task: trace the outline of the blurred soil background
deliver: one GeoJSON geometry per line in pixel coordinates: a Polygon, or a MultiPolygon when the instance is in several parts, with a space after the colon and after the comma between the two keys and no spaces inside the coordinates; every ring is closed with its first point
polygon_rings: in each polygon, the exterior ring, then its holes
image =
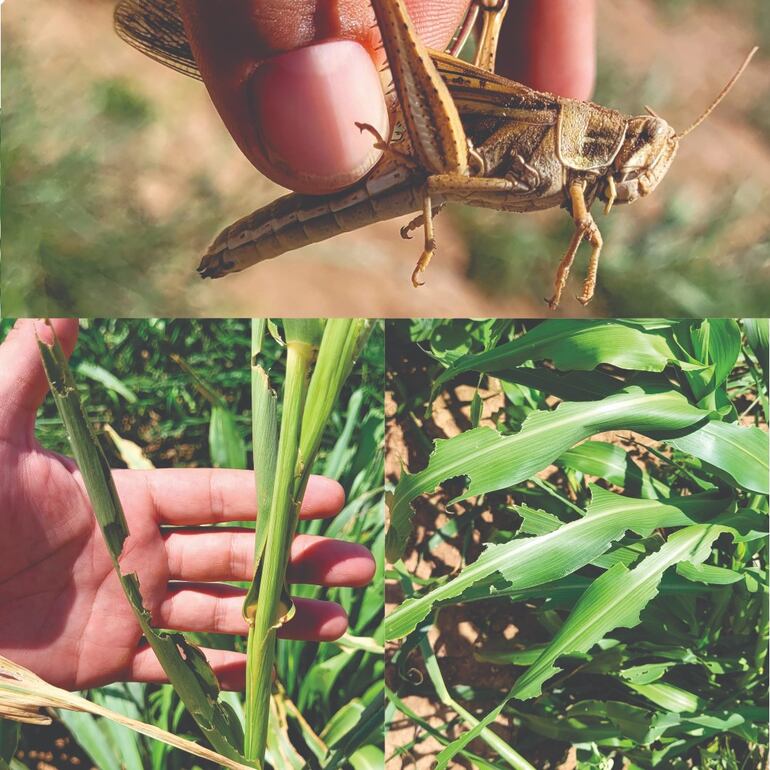
{"type": "MultiPolygon", "coordinates": [[[[5,4],[3,18],[3,308],[4,315],[222,315],[513,316],[543,316],[547,311],[541,298],[550,294],[553,274],[573,229],[564,211],[519,215],[452,207],[439,221],[440,254],[431,266],[425,289],[414,291],[408,280],[420,246],[399,239],[400,221],[385,222],[289,254],[222,281],[200,281],[194,270],[204,249],[222,227],[283,193],[243,159],[218,118],[202,85],[153,62],[120,41],[112,30],[112,0],[19,0],[5,4]]],[[[566,315],[765,315],[770,301],[770,6],[764,0],[600,0],[598,102],[637,115],[647,103],[680,130],[690,123],[717,94],[753,44],[762,50],[726,104],[685,142],[667,179],[651,198],[598,218],[606,243],[597,299],[586,311],[573,298],[588,255],[583,250],[562,312],[566,315]]]]}

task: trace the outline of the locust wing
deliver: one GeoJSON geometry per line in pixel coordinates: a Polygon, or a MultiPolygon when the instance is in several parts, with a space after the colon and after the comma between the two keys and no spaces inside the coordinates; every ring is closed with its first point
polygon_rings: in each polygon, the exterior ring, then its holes
{"type": "Polygon", "coordinates": [[[185,33],[184,26],[175,0],[121,0],[114,11],[115,30],[122,39],[151,58],[186,75],[200,80],[201,76],[185,33]]]}
{"type": "Polygon", "coordinates": [[[448,87],[461,116],[473,116],[515,120],[524,124],[547,125],[556,124],[560,110],[559,98],[546,92],[540,92],[451,56],[437,51],[431,51],[432,59],[448,87]]]}

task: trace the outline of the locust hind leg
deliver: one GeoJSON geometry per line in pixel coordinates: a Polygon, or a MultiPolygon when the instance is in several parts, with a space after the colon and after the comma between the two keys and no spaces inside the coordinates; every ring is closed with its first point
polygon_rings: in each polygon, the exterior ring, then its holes
{"type": "Polygon", "coordinates": [[[578,299],[583,305],[588,304],[594,295],[599,262],[603,241],[600,231],[588,209],[584,197],[585,183],[577,181],[570,186],[570,196],[572,203],[572,213],[575,224],[575,231],[567,251],[558,268],[555,280],[554,295],[546,302],[551,310],[555,310],[559,304],[572,266],[579,247],[583,240],[587,240],[593,248],[589,264],[587,276],[584,282],[582,292],[578,299]]]}
{"type": "Polygon", "coordinates": [[[483,13],[483,24],[478,48],[474,60],[475,66],[494,73],[498,46],[502,25],[508,10],[508,0],[474,0],[483,13]]]}
{"type": "Polygon", "coordinates": [[[421,41],[403,0],[370,0],[381,34],[395,88],[415,158],[428,174],[467,174],[469,161],[466,136],[458,109],[446,84],[435,65],[427,48],[421,41]]]}

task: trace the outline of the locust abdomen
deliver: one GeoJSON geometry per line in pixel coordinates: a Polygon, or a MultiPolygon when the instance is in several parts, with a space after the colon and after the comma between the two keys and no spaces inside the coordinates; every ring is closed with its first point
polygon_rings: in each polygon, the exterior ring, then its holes
{"type": "Polygon", "coordinates": [[[289,251],[357,229],[368,224],[404,215],[421,209],[425,175],[403,164],[386,158],[366,179],[335,195],[316,196],[297,194],[287,195],[241,219],[224,230],[209,248],[198,269],[201,276],[214,278],[240,271],[256,263],[270,259],[289,251]]]}

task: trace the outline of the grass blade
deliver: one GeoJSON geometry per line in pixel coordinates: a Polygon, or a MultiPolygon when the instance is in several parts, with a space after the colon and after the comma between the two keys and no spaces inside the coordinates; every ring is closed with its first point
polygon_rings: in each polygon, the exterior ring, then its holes
{"type": "Polygon", "coordinates": [[[372,734],[379,730],[382,730],[384,710],[384,694],[378,694],[363,711],[358,719],[356,724],[334,748],[333,752],[323,766],[324,770],[338,770],[356,750],[362,747],[372,734]]]}
{"type": "MultiPolygon", "coordinates": [[[[456,701],[451,695],[443,679],[438,662],[427,636],[423,636],[419,644],[429,677],[435,688],[438,696],[442,702],[456,712],[467,725],[472,729],[479,727],[479,720],[456,701]]],[[[486,742],[500,758],[515,770],[536,770],[531,764],[488,727],[479,728],[478,736],[486,742]]]]}

